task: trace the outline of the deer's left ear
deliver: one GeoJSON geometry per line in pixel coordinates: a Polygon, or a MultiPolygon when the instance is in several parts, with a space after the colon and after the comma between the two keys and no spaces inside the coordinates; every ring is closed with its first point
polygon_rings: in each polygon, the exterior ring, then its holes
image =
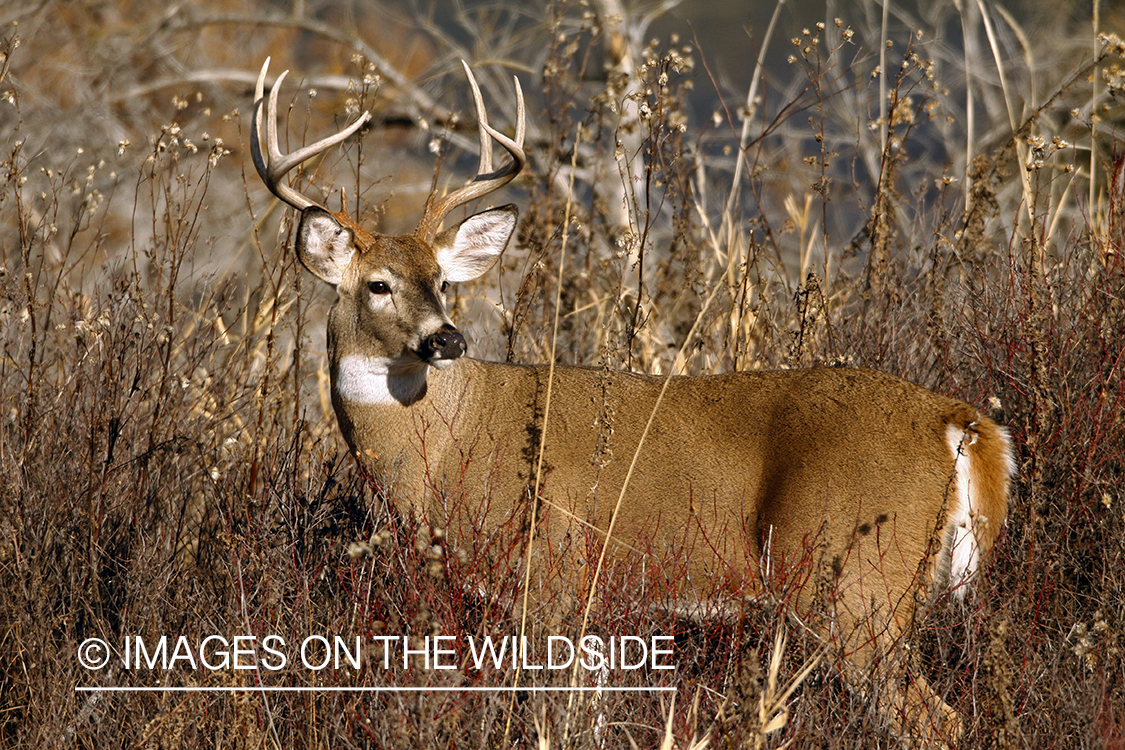
{"type": "Polygon", "coordinates": [[[445,275],[446,280],[453,283],[474,279],[485,273],[494,263],[509,241],[516,226],[518,211],[514,205],[509,204],[470,216],[459,225],[442,232],[435,240],[433,244],[437,260],[445,275]]]}

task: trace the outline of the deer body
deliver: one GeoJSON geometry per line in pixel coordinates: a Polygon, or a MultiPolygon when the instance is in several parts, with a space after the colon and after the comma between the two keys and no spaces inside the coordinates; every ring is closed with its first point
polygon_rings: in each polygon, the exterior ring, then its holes
{"type": "MultiPolygon", "coordinates": [[[[467,358],[465,340],[446,314],[446,285],[478,277],[489,269],[514,233],[517,212],[511,205],[484,211],[441,233],[437,228],[449,210],[509,182],[523,165],[522,98],[515,141],[490,128],[470,72],[481,131],[482,161],[477,179],[439,201],[431,200],[415,234],[395,238],[368,233],[342,212],[334,215],[280,181],[290,168],[341,140],[364,122],[287,157],[276,146],[276,95],[269,96],[268,154],[261,151],[264,68],[259,79],[252,142],[256,167],[272,191],[301,212],[296,248],[304,266],[338,291],[327,325],[333,406],[348,446],[387,495],[461,538],[490,533],[528,512],[537,485],[545,539],[575,568],[587,559],[591,538],[614,560],[644,554],[677,556],[683,563],[676,596],[698,602],[739,590],[763,571],[803,570],[793,585],[797,603],[808,606],[827,575],[833,586],[834,637],[860,666],[909,630],[919,586],[935,583],[960,586],[972,577],[1006,518],[1013,461],[1006,431],[970,406],[885,374],[859,369],[818,369],[671,378],[657,408],[665,378],[591,368],[493,363],[467,358]],[[512,157],[507,165],[493,172],[488,137],[500,143],[512,157]]],[[[928,738],[957,738],[958,715],[919,678],[892,674],[898,727],[928,738]]],[[[563,570],[564,587],[582,576],[574,570],[563,570]]]]}
{"type": "MultiPolygon", "coordinates": [[[[690,549],[694,580],[728,583],[756,573],[764,539],[771,539],[773,554],[795,560],[813,548],[838,570],[849,552],[857,557],[866,536],[883,540],[870,545],[870,580],[840,581],[857,613],[872,594],[864,585],[907,592],[924,558],[934,558],[931,574],[947,580],[952,566],[956,583],[975,570],[969,547],[987,548],[1006,513],[1005,472],[998,480],[979,470],[997,461],[1006,473],[1003,432],[969,406],[883,374],[865,370],[817,369],[673,378],[643,446],[623,500],[614,536],[624,543],[610,552],[624,557],[639,544],[690,549]],[[978,472],[969,485],[993,490],[970,493],[975,538],[957,535],[971,515],[960,504],[954,460],[961,445],[960,461],[978,472]],[[944,544],[928,550],[933,536],[944,544]]],[[[364,388],[351,378],[387,378],[378,369],[340,379],[340,350],[333,351],[333,403],[346,441],[392,497],[410,502],[436,526],[445,526],[448,501],[479,503],[483,511],[505,514],[526,510],[534,480],[549,372],[547,366],[520,366],[459,359],[446,369],[430,371],[416,401],[364,402],[364,388]]],[[[549,414],[540,492],[549,509],[551,530],[568,530],[572,516],[604,531],[664,379],[578,367],[555,367],[551,395],[558,406],[549,414]]],[[[502,519],[477,518],[473,526],[494,528],[502,519]]]]}

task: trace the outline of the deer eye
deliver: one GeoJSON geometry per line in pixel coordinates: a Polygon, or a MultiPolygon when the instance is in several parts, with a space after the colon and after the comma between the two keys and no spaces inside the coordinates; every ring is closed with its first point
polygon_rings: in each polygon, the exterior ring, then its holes
{"type": "Polygon", "coordinates": [[[449,286],[449,282],[447,281],[442,281],[440,288],[441,292],[444,293],[446,292],[449,286]]]}
{"type": "Polygon", "coordinates": [[[389,294],[391,291],[389,285],[382,281],[369,281],[367,285],[370,292],[376,295],[382,295],[389,294]]]}

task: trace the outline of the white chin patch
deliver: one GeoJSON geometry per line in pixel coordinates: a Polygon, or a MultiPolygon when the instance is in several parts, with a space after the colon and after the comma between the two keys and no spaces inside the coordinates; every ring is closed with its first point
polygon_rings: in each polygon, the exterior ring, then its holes
{"type": "Polygon", "coordinates": [[[426,386],[426,364],[416,363],[404,366],[383,358],[368,357],[360,355],[348,355],[338,361],[332,384],[337,395],[346,401],[366,405],[401,405],[411,403],[426,386]]]}
{"type": "Polygon", "coordinates": [[[457,359],[435,359],[437,358],[429,360],[428,364],[438,370],[444,370],[451,366],[457,359]]]}

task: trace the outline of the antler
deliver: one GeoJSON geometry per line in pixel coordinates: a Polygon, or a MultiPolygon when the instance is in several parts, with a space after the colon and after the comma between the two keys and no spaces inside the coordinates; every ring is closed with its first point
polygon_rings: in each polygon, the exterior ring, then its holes
{"type": "Polygon", "coordinates": [[[480,161],[477,175],[471,182],[438,200],[431,195],[415,234],[426,242],[431,242],[445,216],[456,207],[501,188],[517,176],[527,161],[523,148],[525,130],[525,114],[523,97],[518,78],[514,78],[517,101],[517,119],[515,140],[510,139],[489,126],[480,90],[468,65],[462,59],[462,64],[469,80],[476,106],[479,125],[480,149],[480,161]],[[501,168],[492,171],[492,149],[490,138],[500,144],[511,155],[511,160],[501,168]]]}
{"type": "Polygon", "coordinates": [[[267,56],[256,84],[251,136],[251,153],[257,172],[270,191],[281,200],[300,211],[311,206],[323,207],[283,182],[282,178],[295,166],[341,142],[358,130],[361,126],[370,120],[370,113],[364,112],[356,121],[340,132],[305,147],[289,155],[283,155],[278,148],[277,125],[277,93],[288,71],[284,71],[276,80],[269,95],[266,131],[267,151],[264,155],[261,148],[262,134],[262,113],[265,79],[270,60],[267,56]]]}

